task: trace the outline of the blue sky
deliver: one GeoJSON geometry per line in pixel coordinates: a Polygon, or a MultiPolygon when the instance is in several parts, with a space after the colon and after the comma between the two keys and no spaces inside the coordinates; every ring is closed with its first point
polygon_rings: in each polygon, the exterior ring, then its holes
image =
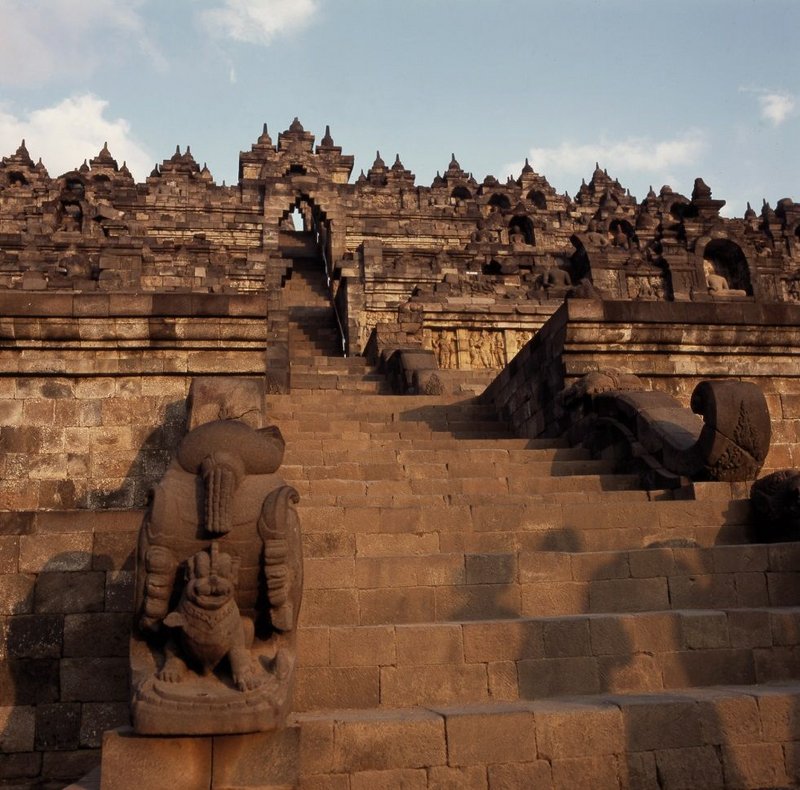
{"type": "Polygon", "coordinates": [[[374,159],[376,148],[389,163],[397,153],[423,186],[448,165],[451,152],[474,177],[517,175],[526,156],[557,190],[575,194],[583,178],[590,179],[596,160],[641,200],[651,184],[690,194],[695,176],[702,176],[732,215],[741,215],[748,200],[758,209],[762,199],[800,198],[800,2],[796,0],[491,0],[47,0],[0,0],[0,155],[12,154],[22,136],[54,177],[95,155],[104,141],[141,181],[158,162],[187,144],[219,182],[236,180],[239,150],[248,149],[266,121],[274,138],[297,116],[320,139],[328,122],[336,143],[357,157],[354,177],[374,159]]]}

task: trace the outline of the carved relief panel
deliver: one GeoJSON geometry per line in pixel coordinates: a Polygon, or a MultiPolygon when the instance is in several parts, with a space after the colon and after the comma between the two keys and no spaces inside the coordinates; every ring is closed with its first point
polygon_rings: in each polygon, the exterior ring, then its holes
{"type": "Polygon", "coordinates": [[[459,329],[457,330],[426,330],[423,336],[424,346],[434,352],[440,369],[483,370],[501,370],[529,340],[533,333],[516,330],[497,330],[487,329],[481,330],[459,329]]]}

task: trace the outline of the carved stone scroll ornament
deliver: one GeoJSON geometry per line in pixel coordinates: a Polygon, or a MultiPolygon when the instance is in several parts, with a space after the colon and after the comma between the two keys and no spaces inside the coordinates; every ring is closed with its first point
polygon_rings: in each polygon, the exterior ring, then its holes
{"type": "Polygon", "coordinates": [[[131,642],[134,729],[137,733],[199,735],[263,731],[282,726],[288,711],[295,660],[295,630],[302,592],[302,561],[299,523],[295,510],[298,494],[275,474],[283,458],[284,441],[275,427],[256,430],[237,420],[219,420],[198,426],[183,438],[175,458],[157,487],[139,536],[136,603],[137,618],[131,642]]]}
{"type": "Polygon", "coordinates": [[[771,432],[770,417],[764,395],[755,384],[736,380],[709,380],[698,383],[691,397],[691,411],[667,393],[631,388],[619,379],[620,387],[607,387],[614,378],[606,371],[589,375],[565,392],[561,400],[565,409],[579,414],[569,430],[573,440],[578,440],[602,453],[606,447],[615,446],[624,450],[620,455],[634,465],[647,469],[651,479],[667,486],[670,476],[686,477],[693,480],[744,481],[755,479],[769,450],[771,432]]]}

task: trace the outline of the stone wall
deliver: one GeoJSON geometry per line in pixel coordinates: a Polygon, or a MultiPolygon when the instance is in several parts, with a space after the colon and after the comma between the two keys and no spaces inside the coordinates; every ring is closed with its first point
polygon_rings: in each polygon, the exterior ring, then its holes
{"type": "MultiPolygon", "coordinates": [[[[504,311],[546,306],[554,310],[573,286],[595,289],[607,299],[649,302],[706,301],[714,297],[764,303],[800,301],[800,206],[787,198],[732,220],[720,215],[725,201],[711,198],[711,189],[698,178],[689,198],[666,186],[638,201],[616,180],[598,166],[574,196],[560,195],[526,163],[517,178],[477,180],[453,158],[430,185],[419,185],[399,158],[390,166],[378,155],[368,171],[349,183],[354,160],[335,145],[328,129],[320,142],[296,120],[273,141],[266,129],[240,158],[237,185],[219,185],[188,149],[163,160],[143,183],[136,184],[124,165],[120,167],[106,147],[80,168],[52,178],[23,145],[0,162],[0,290],[118,292],[122,290],[211,293],[275,292],[278,296],[301,237],[317,251],[334,284],[345,283],[339,305],[345,320],[350,353],[362,353],[373,327],[382,322],[395,323],[405,305],[417,309],[424,325],[452,330],[444,315],[456,304],[458,314],[483,329],[504,311]],[[302,216],[305,234],[295,234],[289,214],[296,208],[302,216]]],[[[531,318],[519,320],[525,332],[536,328],[531,318]]]]}
{"type": "Polygon", "coordinates": [[[35,779],[52,783],[48,787],[60,787],[97,765],[103,731],[128,722],[128,638],[133,597],[135,535],[142,517],[141,511],[65,512],[20,511],[0,513],[0,732],[0,781],[14,779],[18,786],[35,779]]]}
{"type": "Polygon", "coordinates": [[[687,406],[694,387],[705,378],[735,378],[756,382],[765,394],[772,419],[772,444],[765,468],[797,466],[800,462],[797,444],[800,433],[800,308],[789,304],[647,303],[568,299],[489,387],[483,397],[494,404],[520,435],[534,437],[555,434],[555,396],[587,373],[605,369],[614,369],[639,376],[648,388],[671,393],[687,406]]]}
{"type": "Polygon", "coordinates": [[[185,401],[191,377],[204,375],[265,376],[266,300],[265,295],[157,294],[89,294],[7,293],[0,300],[0,510],[129,507],[144,505],[149,487],[161,476],[185,424],[185,401]]]}

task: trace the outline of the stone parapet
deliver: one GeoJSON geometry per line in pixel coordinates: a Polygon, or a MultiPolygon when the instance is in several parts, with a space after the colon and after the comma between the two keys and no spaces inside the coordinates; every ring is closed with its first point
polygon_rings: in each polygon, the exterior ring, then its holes
{"type": "Polygon", "coordinates": [[[646,388],[667,391],[688,407],[690,395],[701,379],[735,378],[756,383],[765,394],[773,425],[772,447],[765,466],[773,468],[798,464],[795,444],[800,426],[797,404],[800,400],[800,308],[790,304],[626,302],[570,299],[566,301],[487,389],[483,400],[493,403],[521,436],[548,436],[558,433],[557,395],[589,372],[612,369],[639,376],[646,388]]]}

